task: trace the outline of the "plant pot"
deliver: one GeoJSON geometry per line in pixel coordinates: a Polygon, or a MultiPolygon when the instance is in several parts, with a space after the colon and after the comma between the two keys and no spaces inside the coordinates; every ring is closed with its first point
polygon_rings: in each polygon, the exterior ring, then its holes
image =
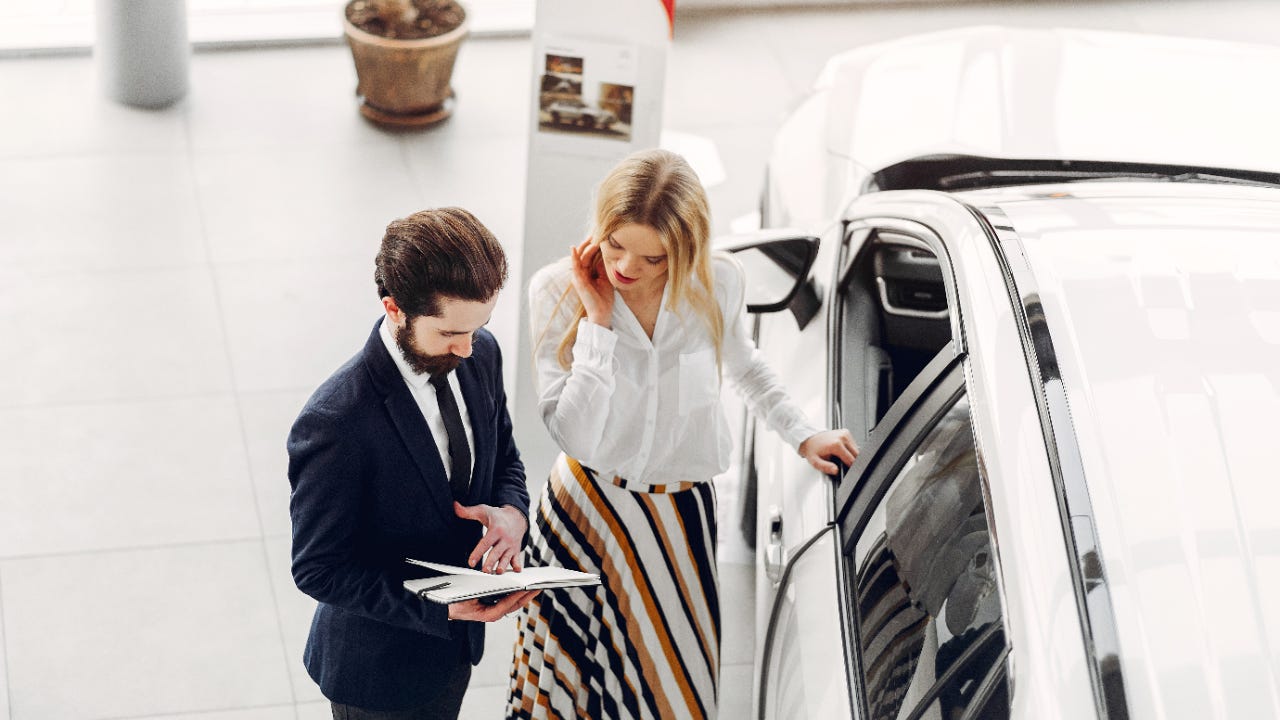
{"type": "Polygon", "coordinates": [[[355,26],[344,17],[344,32],[351,49],[358,79],[356,92],[362,99],[360,113],[376,123],[398,126],[422,126],[441,121],[452,113],[453,106],[452,73],[459,47],[468,34],[469,23],[465,21],[455,30],[436,37],[420,39],[391,39],[371,34],[355,26]]]}

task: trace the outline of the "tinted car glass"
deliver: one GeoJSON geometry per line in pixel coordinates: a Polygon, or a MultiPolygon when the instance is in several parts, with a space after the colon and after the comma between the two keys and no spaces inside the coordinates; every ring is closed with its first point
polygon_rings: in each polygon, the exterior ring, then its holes
{"type": "Polygon", "coordinates": [[[858,537],[853,550],[853,608],[859,653],[863,702],[871,720],[890,720],[922,717],[946,720],[967,717],[1008,718],[1007,692],[1003,680],[1005,650],[1001,605],[987,519],[972,437],[967,399],[960,397],[912,451],[858,537]]]}

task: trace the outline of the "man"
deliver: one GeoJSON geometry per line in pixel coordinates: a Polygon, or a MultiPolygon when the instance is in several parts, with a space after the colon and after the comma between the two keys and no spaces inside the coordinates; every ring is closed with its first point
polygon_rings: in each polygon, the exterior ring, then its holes
{"type": "Polygon", "coordinates": [[[475,600],[445,606],[425,601],[402,588],[403,580],[423,573],[404,558],[480,567],[487,572],[519,571],[519,554],[526,537],[529,500],[523,466],[513,441],[502,378],[500,352],[492,335],[484,330],[508,273],[504,251],[492,234],[465,209],[445,208],[417,213],[389,224],[376,259],[375,279],[384,311],[363,349],[316,390],[295,422],[288,439],[294,578],[298,587],[318,601],[303,659],[309,673],[332,704],[334,718],[456,718],[472,670],[483,652],[483,624],[525,605],[536,593],[513,593],[491,606],[475,600]]]}

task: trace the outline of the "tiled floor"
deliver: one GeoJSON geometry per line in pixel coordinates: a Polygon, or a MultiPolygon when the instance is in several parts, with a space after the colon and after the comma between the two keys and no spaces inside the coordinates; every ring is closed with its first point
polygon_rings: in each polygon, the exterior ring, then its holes
{"type": "MultiPolygon", "coordinates": [[[[517,251],[523,220],[525,127],[531,55],[528,39],[476,39],[466,45],[457,71],[457,116],[430,132],[392,135],[365,124],[353,109],[351,60],[342,46],[197,54],[192,63],[192,93],[181,105],[156,113],[122,108],[99,98],[89,57],[0,60],[0,466],[0,720],[175,718],[211,720],[277,720],[327,717],[327,707],[299,663],[312,602],[293,588],[288,572],[287,487],[282,439],[310,390],[361,344],[379,309],[370,282],[371,257],[385,222],[425,206],[467,205],[517,251]]],[[[670,57],[665,128],[710,139],[718,150],[726,179],[710,189],[718,231],[754,209],[769,138],[830,52],[877,39],[965,24],[1070,25],[1279,42],[1280,9],[1270,2],[1130,2],[906,4],[681,17],[670,57]]],[[[744,717],[750,704],[751,569],[731,561],[724,565],[723,718],[744,717]]],[[[465,702],[467,718],[500,717],[511,633],[499,627],[465,702]]],[[[504,346],[514,347],[518,292],[505,292],[493,326],[504,346]]],[[[725,559],[747,557],[726,531],[725,559]]]]}

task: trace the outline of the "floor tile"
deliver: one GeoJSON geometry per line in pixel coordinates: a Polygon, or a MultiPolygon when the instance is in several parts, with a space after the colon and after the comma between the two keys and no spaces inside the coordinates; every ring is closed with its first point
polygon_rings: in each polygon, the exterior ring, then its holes
{"type": "Polygon", "coordinates": [[[452,82],[456,97],[453,115],[439,125],[422,130],[403,133],[404,138],[428,136],[447,138],[453,141],[478,140],[481,145],[497,137],[524,137],[528,132],[530,101],[535,81],[532,72],[532,46],[528,37],[472,39],[460,48],[452,82]]]}
{"type": "Polygon", "coordinates": [[[200,154],[193,160],[200,194],[200,203],[208,230],[209,256],[214,263],[304,259],[360,255],[370,267],[388,222],[424,208],[399,144],[335,146],[322,151],[295,148],[200,154]]]}
{"type": "Polygon", "coordinates": [[[291,532],[289,505],[290,488],[287,475],[288,462],[286,440],[292,424],[310,396],[310,390],[273,393],[240,394],[239,403],[251,473],[257,498],[257,505],[263,533],[268,537],[289,536],[291,532]]]}
{"type": "Polygon", "coordinates": [[[230,374],[211,275],[204,267],[158,271],[128,271],[90,274],[69,272],[47,275],[23,275],[0,282],[0,335],[5,341],[0,353],[7,371],[0,375],[0,408],[51,403],[73,404],[215,394],[230,390],[230,374]]]}
{"type": "Polygon", "coordinates": [[[297,720],[332,720],[331,704],[327,700],[303,703],[296,704],[297,720]]]}
{"type": "Polygon", "coordinates": [[[297,714],[297,720],[332,720],[331,704],[327,701],[320,701],[316,702],[300,703],[296,706],[297,714]]]}
{"type": "MultiPolygon", "coordinates": [[[[506,287],[501,291],[490,322],[486,327],[494,336],[503,354],[503,367],[504,386],[508,399],[508,406],[514,417],[514,400],[517,384],[523,382],[531,382],[533,367],[531,360],[520,356],[518,349],[519,315],[525,303],[519,287],[520,270],[518,262],[513,262],[506,287]]],[[[515,440],[519,446],[523,433],[517,433],[515,440]]]]}
{"type": "MultiPolygon", "coordinates": [[[[186,713],[171,715],[150,715],[133,719],[119,719],[123,720],[296,720],[296,711],[293,705],[281,705],[281,706],[235,709],[202,713],[186,713]]],[[[331,714],[325,714],[325,719],[331,718],[331,714]]]]}
{"type": "Polygon", "coordinates": [[[354,145],[393,146],[396,137],[371,125],[359,115],[355,92],[356,78],[349,50],[343,43],[318,47],[196,53],[191,61],[191,91],[185,103],[192,147],[197,153],[232,150],[276,150],[288,148],[309,148],[327,153],[338,147],[354,145]]]}
{"type": "Polygon", "coordinates": [[[735,563],[721,563],[719,567],[722,633],[721,652],[721,662],[726,665],[730,664],[751,663],[754,655],[754,618],[755,614],[754,589],[754,566],[735,563]]]}
{"type": "Polygon", "coordinates": [[[480,664],[474,667],[470,687],[499,686],[505,691],[509,685],[514,649],[517,633],[517,627],[515,618],[504,618],[486,625],[485,652],[480,664]]]}
{"type": "Polygon", "coordinates": [[[291,571],[291,540],[288,536],[267,538],[266,544],[272,595],[285,648],[285,660],[295,696],[298,702],[319,701],[324,699],[315,681],[309,676],[303,663],[303,653],[317,602],[300,591],[293,582],[291,571]]]}
{"type": "Polygon", "coordinates": [[[464,697],[463,704],[459,716],[459,720],[491,720],[504,717],[508,690],[507,686],[477,686],[473,683],[464,697]]]}
{"type": "Polygon", "coordinates": [[[525,137],[496,137],[482,143],[457,143],[434,135],[405,140],[409,165],[424,207],[460,206],[470,211],[503,242],[509,253],[518,253],[523,235],[526,176],[527,141],[525,137]]]}
{"type": "Polygon", "coordinates": [[[186,145],[181,105],[159,110],[142,110],[118,104],[106,98],[98,84],[97,69],[91,57],[36,57],[0,59],[0,96],[7,99],[3,123],[5,132],[0,133],[0,158],[70,156],[90,153],[121,152],[182,152],[186,145]]]}
{"type": "MultiPolygon", "coordinates": [[[[505,353],[504,373],[509,385],[531,370],[529,363],[518,362],[515,356],[519,313],[524,305],[519,286],[524,233],[525,172],[527,140],[522,136],[494,137],[483,143],[458,143],[435,136],[426,136],[405,140],[410,166],[425,207],[460,206],[472,212],[502,243],[508,255],[509,282],[500,295],[488,328],[498,340],[505,353]]],[[[565,239],[566,248],[572,239],[565,239]]]]}
{"type": "Polygon", "coordinates": [[[112,718],[288,704],[292,701],[277,618],[271,604],[262,545],[256,541],[64,556],[0,562],[8,650],[11,705],[14,720],[53,718],[112,718]]]}
{"type": "Polygon", "coordinates": [[[377,319],[384,313],[373,282],[373,256],[361,256],[339,259],[260,262],[247,264],[221,265],[215,268],[227,330],[228,346],[238,391],[304,390],[311,391],[363,347],[377,319]]]}
{"type": "Polygon", "coordinates": [[[718,716],[722,718],[746,718],[751,717],[753,690],[751,665],[734,664],[721,666],[720,704],[718,716]]]}
{"type": "Polygon", "coordinates": [[[25,272],[84,270],[91,271],[169,267],[204,263],[206,256],[189,164],[184,156],[171,154],[115,154],[64,156],[5,160],[0,184],[0,277],[25,272]]]}
{"type": "Polygon", "coordinates": [[[33,555],[258,537],[259,527],[240,422],[233,398],[222,396],[127,403],[0,410],[0,477],[23,478],[5,488],[5,502],[0,504],[0,557],[33,555]]]}

